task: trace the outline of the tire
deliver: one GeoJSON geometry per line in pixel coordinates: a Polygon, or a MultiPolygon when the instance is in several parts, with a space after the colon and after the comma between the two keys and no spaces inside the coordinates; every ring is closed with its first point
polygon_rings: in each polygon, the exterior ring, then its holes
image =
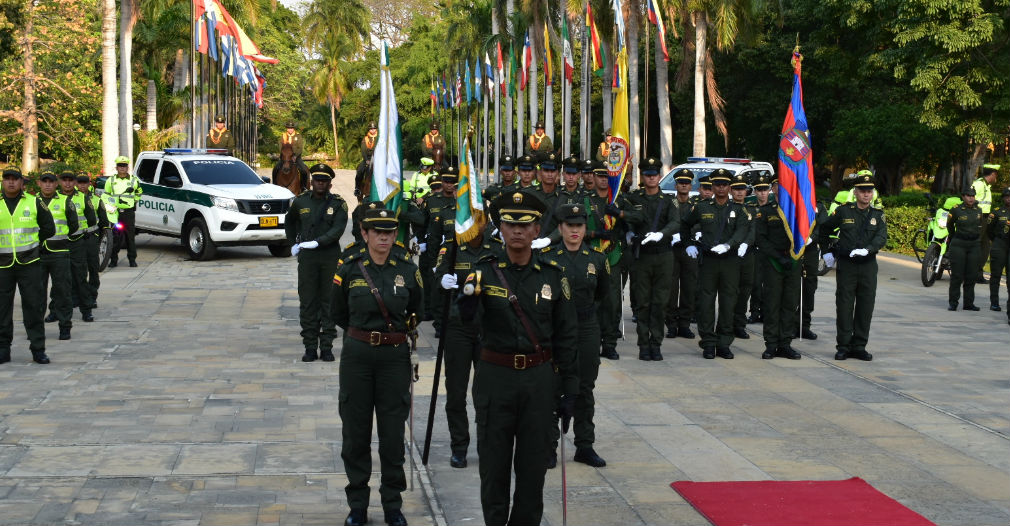
{"type": "Polygon", "coordinates": [[[933,243],[926,251],[922,259],[921,280],[925,287],[931,287],[935,282],[939,273],[936,272],[936,266],[940,253],[940,245],[933,243]]]}
{"type": "Polygon", "coordinates": [[[831,269],[827,267],[822,256],[818,260],[817,276],[822,276],[826,275],[831,269]]]}
{"type": "Polygon", "coordinates": [[[271,255],[275,257],[290,257],[291,255],[290,247],[285,244],[276,244],[272,245],[267,245],[271,255]]]}
{"type": "Polygon", "coordinates": [[[99,246],[98,253],[99,265],[98,269],[100,273],[107,268],[114,250],[115,246],[114,234],[112,229],[102,229],[99,239],[99,246]]]}
{"type": "Polygon", "coordinates": [[[213,259],[216,254],[216,247],[210,237],[208,229],[203,217],[196,217],[186,223],[183,231],[182,242],[189,255],[192,260],[203,261],[207,261],[213,259]]]}
{"type": "Polygon", "coordinates": [[[926,245],[927,235],[926,230],[920,229],[914,235],[911,242],[911,247],[915,255],[918,262],[922,263],[926,252],[928,248],[926,245]]]}

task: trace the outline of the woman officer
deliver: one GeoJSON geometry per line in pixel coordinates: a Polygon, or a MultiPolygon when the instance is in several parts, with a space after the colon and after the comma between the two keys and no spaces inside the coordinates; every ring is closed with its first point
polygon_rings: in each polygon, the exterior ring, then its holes
{"type": "Polygon", "coordinates": [[[343,346],[339,372],[339,412],[342,422],[342,458],[349,479],[345,490],[350,512],[344,525],[353,526],[366,524],[370,490],[371,456],[370,448],[373,414],[377,423],[381,477],[379,490],[386,523],[395,526],[406,526],[407,522],[400,510],[402,503],[401,493],[407,488],[404,470],[404,425],[409,413],[411,372],[408,339],[408,321],[415,315],[421,317],[423,287],[418,269],[402,252],[390,252],[396,240],[398,222],[394,213],[379,203],[368,203],[361,222],[361,230],[367,249],[346,257],[334,276],[332,311],[337,325],[344,329],[343,346]]]}

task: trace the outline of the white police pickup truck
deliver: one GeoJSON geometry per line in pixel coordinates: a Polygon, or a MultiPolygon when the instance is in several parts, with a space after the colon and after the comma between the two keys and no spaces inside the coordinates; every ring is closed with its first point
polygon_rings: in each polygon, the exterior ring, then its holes
{"type": "Polygon", "coordinates": [[[695,196],[698,192],[699,178],[710,175],[715,169],[725,168],[734,175],[742,172],[746,174],[749,179],[758,173],[765,172],[769,176],[774,176],[776,170],[769,162],[754,161],[744,158],[692,157],[688,157],[686,163],[676,166],[661,180],[659,186],[664,193],[676,194],[676,187],[675,174],[682,169],[686,168],[691,170],[694,175],[694,179],[690,193],[695,196]]]}
{"type": "Polygon", "coordinates": [[[180,238],[190,257],[196,260],[213,259],[218,246],[267,246],[271,254],[278,257],[290,256],[284,229],[285,215],[294,196],[288,189],[268,183],[240,159],[228,155],[226,150],[180,149],[141,152],[136,160],[134,172],[139,179],[143,192],[136,208],[136,231],[180,238]]]}

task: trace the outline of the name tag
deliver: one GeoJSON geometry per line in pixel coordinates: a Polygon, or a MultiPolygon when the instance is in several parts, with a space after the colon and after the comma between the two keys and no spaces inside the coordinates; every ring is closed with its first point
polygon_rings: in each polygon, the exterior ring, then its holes
{"type": "Polygon", "coordinates": [[[483,288],[483,293],[491,296],[505,298],[507,299],[506,289],[497,286],[489,285],[483,288]]]}

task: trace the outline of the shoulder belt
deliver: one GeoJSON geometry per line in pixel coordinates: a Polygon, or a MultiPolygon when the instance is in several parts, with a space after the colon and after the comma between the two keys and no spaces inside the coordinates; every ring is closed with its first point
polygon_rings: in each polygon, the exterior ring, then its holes
{"type": "Polygon", "coordinates": [[[513,293],[505,277],[497,265],[492,267],[498,278],[505,287],[508,299],[517,315],[525,330],[529,339],[538,353],[542,352],[543,350],[527,317],[519,304],[517,297],[513,293]]]}
{"type": "Polygon", "coordinates": [[[389,332],[394,332],[394,328],[387,308],[380,293],[366,269],[362,261],[358,259],[357,264],[363,275],[369,287],[371,292],[375,298],[385,321],[389,332]]]}

